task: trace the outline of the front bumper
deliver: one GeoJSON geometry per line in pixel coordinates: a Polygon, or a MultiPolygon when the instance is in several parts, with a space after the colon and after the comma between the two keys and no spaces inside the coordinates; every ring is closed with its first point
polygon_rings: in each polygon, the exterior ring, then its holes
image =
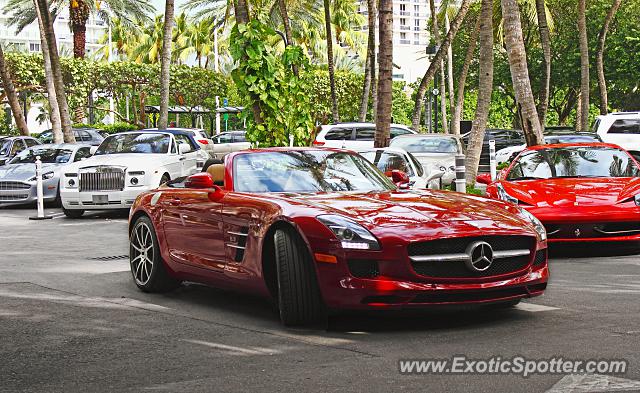
{"type": "MultiPolygon", "coordinates": [[[[0,207],[36,203],[37,201],[37,187],[35,182],[10,182],[13,183],[21,184],[21,188],[13,187],[8,189],[0,186],[0,207]]],[[[58,178],[43,181],[43,196],[44,202],[50,202],[56,199],[58,188],[58,178]]]]}
{"type": "Polygon", "coordinates": [[[62,189],[61,196],[62,206],[68,210],[97,210],[120,209],[129,209],[135,201],[138,195],[151,189],[147,187],[136,187],[134,188],[126,188],[121,191],[98,191],[80,192],[76,190],[62,189]]]}

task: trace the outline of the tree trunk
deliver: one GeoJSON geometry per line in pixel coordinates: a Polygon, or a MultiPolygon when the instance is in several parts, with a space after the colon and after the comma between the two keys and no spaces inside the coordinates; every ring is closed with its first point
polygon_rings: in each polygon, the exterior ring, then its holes
{"type": "Polygon", "coordinates": [[[90,7],[86,0],[72,0],[69,4],[69,14],[74,47],[73,48],[75,58],[85,58],[86,36],[86,26],[90,12],[90,7]]]}
{"type": "Polygon", "coordinates": [[[589,95],[590,86],[589,67],[589,54],[586,21],[586,0],[578,0],[578,28],[580,52],[581,78],[581,82],[580,86],[581,92],[581,114],[577,131],[588,131],[588,126],[589,106],[590,102],[589,95]]]}
{"type": "Polygon", "coordinates": [[[451,128],[451,134],[460,135],[460,125],[464,104],[464,97],[466,81],[469,69],[475,53],[479,32],[481,19],[478,17],[471,35],[470,38],[462,69],[458,78],[458,82],[456,100],[452,113],[451,128]]]}
{"type": "Polygon", "coordinates": [[[52,21],[52,17],[50,13],[47,0],[36,0],[38,7],[36,7],[38,16],[41,20],[41,24],[44,28],[44,37],[48,48],[51,65],[51,73],[57,97],[64,142],[69,143],[75,143],[75,137],[72,129],[68,104],[64,87],[64,83],[53,25],[52,21]]]}
{"type": "Polygon", "coordinates": [[[423,100],[428,87],[434,76],[438,68],[437,64],[441,63],[447,51],[447,48],[451,43],[458,31],[470,7],[471,0],[462,0],[460,7],[457,14],[452,23],[451,27],[447,33],[441,45],[424,75],[416,92],[415,104],[412,119],[412,128],[417,131],[419,130],[419,126],[421,115],[423,100]]]}
{"type": "Polygon", "coordinates": [[[13,83],[11,75],[6,65],[4,54],[1,44],[0,46],[0,76],[2,80],[2,85],[14,118],[17,127],[22,135],[28,136],[29,132],[25,117],[21,108],[17,92],[13,83]]]}
{"type": "Polygon", "coordinates": [[[380,0],[379,5],[379,46],[378,67],[379,71],[377,113],[374,147],[379,148],[388,146],[390,139],[390,132],[392,101],[392,84],[393,62],[393,0],[380,0]]]}
{"type": "Polygon", "coordinates": [[[575,127],[577,130],[579,126],[580,128],[580,124],[582,117],[582,113],[583,109],[582,104],[582,93],[580,92],[579,91],[577,100],[576,113],[575,127]]]}
{"type": "Polygon", "coordinates": [[[519,8],[516,0],[501,0],[505,41],[513,86],[514,91],[518,107],[522,112],[523,120],[522,126],[528,146],[538,145],[544,143],[542,132],[530,83],[526,56],[521,25],[519,8]]]}
{"type": "Polygon", "coordinates": [[[339,123],[339,118],[335,80],[335,75],[333,53],[333,36],[331,27],[330,0],[324,0],[324,10],[326,34],[328,66],[328,68],[330,83],[332,107],[332,119],[334,123],[339,123]]]}
{"type": "Polygon", "coordinates": [[[365,73],[363,85],[363,92],[359,114],[359,121],[362,122],[366,121],[366,117],[368,110],[369,99],[370,99],[371,84],[375,82],[375,52],[376,48],[375,35],[376,7],[376,0],[367,0],[368,20],[368,31],[367,54],[365,65],[365,73]]]}
{"type": "MultiPolygon", "coordinates": [[[[43,60],[45,75],[47,94],[47,98],[49,103],[50,115],[50,120],[52,125],[53,143],[63,143],[64,139],[61,123],[59,106],[52,76],[51,61],[45,34],[45,30],[41,18],[37,17],[38,21],[41,44],[41,48],[43,56],[43,60]]],[[[36,0],[33,1],[36,12],[39,10],[36,0]]]]}
{"type": "MultiPolygon", "coordinates": [[[[481,153],[491,101],[493,86],[493,0],[482,0],[478,26],[479,30],[479,74],[478,97],[475,117],[473,121],[471,133],[467,147],[465,166],[466,182],[469,185],[475,185],[481,153]]],[[[466,57],[469,58],[469,50],[466,57]]]]}
{"type": "MultiPolygon", "coordinates": [[[[453,115],[455,104],[454,84],[453,65],[453,61],[452,46],[449,44],[447,52],[447,79],[448,83],[449,103],[449,111],[453,118],[453,115]]],[[[445,12],[445,27],[447,31],[450,29],[450,23],[448,15],[448,12],[445,12]]],[[[459,126],[458,128],[458,134],[459,132],[459,126]]],[[[451,132],[451,127],[449,129],[451,132]]]]}
{"type": "Polygon", "coordinates": [[[171,50],[172,40],[172,33],[174,17],[174,0],[166,0],[165,7],[164,30],[161,62],[160,83],[160,109],[158,125],[158,129],[164,130],[168,128],[169,87],[170,81],[171,50]]]}
{"type": "MultiPolygon", "coordinates": [[[[289,18],[286,4],[286,0],[278,0],[278,4],[281,16],[283,20],[283,24],[285,32],[286,41],[286,45],[292,45],[293,41],[290,23],[290,19],[289,18]]],[[[299,76],[299,72],[296,64],[295,63],[292,67],[293,72],[295,76],[299,76]]]]}
{"type": "MultiPolygon", "coordinates": [[[[439,85],[440,95],[440,106],[443,133],[448,133],[447,126],[447,118],[446,87],[445,64],[444,60],[442,58],[439,63],[440,81],[439,85]]],[[[430,10],[432,22],[432,27],[436,45],[437,46],[441,46],[441,41],[436,9],[434,0],[429,0],[430,10]]],[[[448,53],[449,48],[447,48],[448,53]]]]}
{"type": "Polygon", "coordinates": [[[600,114],[604,115],[608,113],[608,97],[606,81],[604,71],[604,54],[606,38],[610,25],[623,0],[614,0],[614,1],[606,16],[602,27],[598,37],[598,44],[596,56],[596,64],[598,79],[598,83],[600,95],[600,114]]]}
{"type": "Polygon", "coordinates": [[[545,0],[535,0],[537,17],[541,44],[543,51],[543,59],[544,75],[541,89],[539,97],[538,113],[540,125],[544,129],[546,122],[546,114],[548,110],[551,73],[551,47],[550,34],[547,22],[547,18],[545,6],[545,0]]]}

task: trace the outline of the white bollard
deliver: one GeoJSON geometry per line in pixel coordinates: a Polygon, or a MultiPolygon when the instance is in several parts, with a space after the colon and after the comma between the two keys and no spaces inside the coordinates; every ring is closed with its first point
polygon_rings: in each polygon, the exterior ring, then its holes
{"type": "Polygon", "coordinates": [[[293,147],[294,145],[294,136],[293,134],[289,134],[289,147],[293,147]]]}
{"type": "Polygon", "coordinates": [[[456,155],[455,162],[455,169],[456,175],[455,184],[455,188],[457,192],[466,193],[465,165],[465,155],[459,154],[461,155],[456,155]]]}
{"type": "Polygon", "coordinates": [[[497,166],[496,157],[495,140],[490,140],[489,143],[490,166],[490,173],[492,181],[496,180],[497,174],[497,166]]]}
{"type": "Polygon", "coordinates": [[[51,216],[45,216],[44,213],[43,187],[42,170],[42,164],[40,156],[37,156],[35,164],[36,168],[36,177],[37,199],[37,217],[29,217],[30,220],[38,220],[51,219],[51,216]]]}

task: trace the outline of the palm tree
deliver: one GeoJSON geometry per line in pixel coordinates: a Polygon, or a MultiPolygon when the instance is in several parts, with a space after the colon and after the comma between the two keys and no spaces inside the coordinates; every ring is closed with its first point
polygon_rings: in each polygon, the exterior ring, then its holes
{"type": "Polygon", "coordinates": [[[589,73],[589,54],[586,21],[586,0],[578,0],[578,29],[580,53],[581,82],[580,84],[581,104],[580,117],[578,120],[578,131],[586,131],[588,127],[589,106],[590,102],[589,93],[590,88],[589,73]]]}
{"type": "Polygon", "coordinates": [[[138,63],[142,63],[157,64],[160,60],[162,49],[164,33],[164,24],[162,16],[158,14],[151,25],[142,26],[141,32],[132,49],[130,56],[132,60],[138,63]]]}
{"type": "Polygon", "coordinates": [[[172,33],[174,18],[174,0],[166,0],[165,4],[164,23],[163,40],[161,61],[160,84],[160,110],[158,124],[158,129],[168,129],[168,124],[169,89],[170,75],[171,56],[172,42],[172,33]]]}
{"type": "Polygon", "coordinates": [[[326,32],[327,54],[327,60],[330,83],[332,106],[332,118],[333,122],[338,123],[339,121],[339,117],[337,100],[335,78],[333,48],[333,36],[331,26],[331,19],[330,0],[324,0],[324,6],[325,26],[326,32]]]}
{"type": "Polygon", "coordinates": [[[544,143],[542,132],[532,91],[529,76],[525,49],[520,18],[520,11],[516,0],[501,0],[504,35],[511,75],[513,87],[519,111],[522,117],[522,126],[528,146],[536,145],[544,143]]]}
{"type": "MultiPolygon", "coordinates": [[[[41,42],[41,47],[43,58],[43,62],[47,92],[47,97],[49,104],[49,119],[51,123],[53,139],[53,143],[62,143],[64,139],[62,128],[59,104],[56,94],[51,65],[51,59],[48,46],[46,43],[45,30],[41,18],[36,18],[39,25],[39,31],[41,42]]],[[[33,3],[37,10],[37,3],[34,1],[33,3]]]]}
{"type": "Polygon", "coordinates": [[[55,34],[53,27],[52,18],[47,0],[34,0],[36,7],[36,15],[39,20],[39,25],[43,27],[44,39],[43,45],[47,45],[51,66],[51,74],[53,83],[58,101],[64,142],[69,143],[75,143],[75,138],[71,126],[68,104],[64,87],[64,83],[62,73],[55,34]]]}
{"type": "Polygon", "coordinates": [[[375,84],[376,77],[375,66],[376,48],[375,25],[377,14],[376,0],[367,0],[368,30],[367,55],[365,63],[365,75],[363,85],[363,91],[359,114],[359,122],[365,122],[368,109],[368,105],[370,97],[371,87],[372,83],[375,84]]]}
{"type": "Polygon", "coordinates": [[[491,102],[491,98],[493,89],[493,63],[494,59],[493,48],[493,0],[482,0],[480,14],[478,18],[479,27],[479,75],[478,96],[475,115],[467,148],[465,165],[466,181],[468,185],[475,185],[476,178],[486,127],[491,102]]]}
{"type": "Polygon", "coordinates": [[[464,97],[466,85],[466,81],[471,63],[473,60],[477,44],[479,33],[481,20],[479,16],[478,16],[470,37],[462,68],[458,77],[458,82],[457,91],[455,95],[455,104],[452,111],[452,116],[450,129],[452,134],[460,135],[460,122],[462,114],[464,102],[464,97]]]}
{"type": "Polygon", "coordinates": [[[0,77],[3,89],[6,96],[18,129],[19,129],[21,135],[29,135],[29,131],[27,125],[19,100],[15,87],[12,80],[12,77],[5,63],[4,52],[0,44],[0,77]]]}
{"type": "Polygon", "coordinates": [[[596,56],[596,65],[598,77],[598,83],[600,95],[600,113],[603,115],[607,114],[608,110],[608,98],[606,82],[604,71],[604,53],[606,38],[610,25],[622,2],[622,0],[614,0],[613,3],[606,16],[598,37],[598,44],[596,56]]]}
{"type": "Polygon", "coordinates": [[[438,49],[429,67],[425,73],[416,92],[415,103],[412,118],[412,128],[417,131],[419,130],[419,124],[421,116],[423,102],[428,86],[433,78],[438,68],[437,64],[441,63],[447,52],[447,48],[455,37],[469,9],[472,0],[462,0],[460,7],[442,43],[438,49]]]}
{"type": "Polygon", "coordinates": [[[392,105],[392,83],[393,61],[393,0],[379,0],[379,53],[378,60],[379,78],[377,91],[378,95],[376,123],[376,132],[375,136],[374,147],[379,148],[388,146],[390,138],[391,109],[392,105]]]}
{"type": "Polygon", "coordinates": [[[548,109],[551,72],[551,44],[549,27],[547,21],[547,17],[545,0],[535,0],[537,19],[541,45],[543,52],[543,57],[544,75],[541,90],[539,96],[538,114],[541,127],[544,128],[546,123],[546,114],[548,109]]]}
{"type": "MultiPolygon", "coordinates": [[[[440,107],[442,118],[443,132],[448,133],[447,125],[446,118],[447,120],[446,87],[446,80],[445,75],[444,60],[439,60],[440,82],[440,107]]],[[[435,40],[436,46],[440,46],[441,42],[437,14],[434,0],[429,0],[430,10],[432,22],[432,28],[435,40]]]]}

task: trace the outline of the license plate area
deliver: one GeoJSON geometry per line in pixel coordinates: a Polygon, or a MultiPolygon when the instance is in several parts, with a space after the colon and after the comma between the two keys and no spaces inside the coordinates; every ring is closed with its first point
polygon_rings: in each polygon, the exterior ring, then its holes
{"type": "Polygon", "coordinates": [[[92,202],[95,204],[108,204],[109,202],[108,195],[92,195],[92,202]]]}

